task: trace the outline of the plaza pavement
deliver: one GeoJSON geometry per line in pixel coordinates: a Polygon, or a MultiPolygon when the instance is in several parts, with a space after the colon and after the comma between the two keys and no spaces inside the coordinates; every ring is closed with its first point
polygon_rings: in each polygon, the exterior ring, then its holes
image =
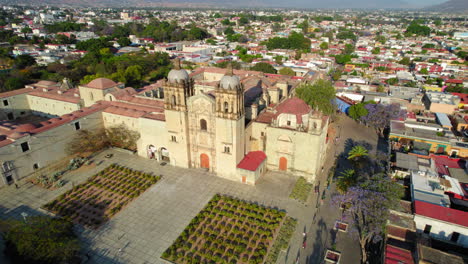
{"type": "Polygon", "coordinates": [[[97,230],[77,227],[77,231],[84,244],[84,253],[90,256],[88,263],[165,263],[160,258],[163,251],[169,247],[195,215],[204,207],[214,194],[219,193],[230,195],[249,201],[286,210],[289,215],[299,220],[299,226],[303,225],[306,218],[310,218],[306,211],[304,205],[288,197],[294,185],[296,178],[286,174],[271,172],[261,179],[256,186],[250,186],[217,177],[203,169],[186,169],[169,166],[162,166],[156,161],[142,158],[115,150],[106,150],[95,157],[93,162],[101,164],[88,170],[66,174],[64,178],[68,183],[60,189],[49,191],[29,183],[23,183],[18,190],[13,186],[0,189],[0,219],[14,218],[22,219],[21,213],[26,212],[29,216],[43,213],[40,207],[72,187],[71,180],[75,185],[82,182],[95,173],[114,163],[162,176],[162,180],[149,189],[97,230]],[[114,155],[108,160],[104,156],[110,153],[114,155]]]}
{"type": "MultiPolygon", "coordinates": [[[[162,166],[157,162],[116,150],[107,150],[94,157],[94,163],[99,165],[67,174],[63,177],[68,182],[64,187],[51,191],[41,188],[30,183],[23,183],[18,190],[13,185],[0,189],[0,219],[14,218],[21,219],[21,213],[26,212],[29,216],[43,213],[40,207],[71,188],[75,185],[84,182],[87,178],[111,164],[114,163],[162,176],[162,180],[155,184],[97,230],[88,229],[78,226],[77,231],[83,243],[83,253],[91,257],[84,263],[149,263],[166,263],[159,257],[168,248],[192,219],[216,193],[231,195],[241,199],[286,210],[288,215],[298,219],[297,229],[292,238],[288,250],[281,253],[277,263],[295,263],[297,253],[301,253],[300,263],[322,263],[324,252],[329,245],[329,233],[336,217],[336,210],[328,206],[329,193],[322,209],[317,214],[315,223],[312,221],[317,210],[316,205],[320,196],[313,193],[306,204],[288,198],[297,178],[284,173],[268,172],[255,187],[217,177],[203,169],[186,169],[169,166],[162,166]],[[304,229],[308,235],[308,247],[305,251],[301,249],[304,229]],[[103,156],[113,153],[113,158],[108,159],[103,156]]],[[[321,193],[326,185],[326,176],[334,161],[335,146],[331,143],[324,172],[320,176],[321,193]]],[[[354,261],[356,252],[355,242],[348,242],[345,237],[337,246],[345,257],[348,251],[350,259],[354,261]]],[[[337,147],[341,152],[345,147],[346,137],[370,139],[368,134],[357,131],[355,136],[347,133],[352,129],[346,129],[347,135],[341,135],[341,140],[337,147]]],[[[350,122],[347,118],[338,123],[347,128],[350,122]]],[[[353,263],[344,260],[342,263],[353,263]]]]}

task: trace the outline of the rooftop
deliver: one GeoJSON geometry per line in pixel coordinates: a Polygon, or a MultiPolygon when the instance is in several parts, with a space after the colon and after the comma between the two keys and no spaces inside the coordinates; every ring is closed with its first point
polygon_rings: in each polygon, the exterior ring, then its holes
{"type": "Polygon", "coordinates": [[[238,168],[251,171],[256,171],[257,169],[262,163],[266,158],[266,154],[262,151],[252,151],[245,155],[244,157],[237,166],[237,168],[238,168]]]}
{"type": "Polygon", "coordinates": [[[442,221],[466,227],[468,227],[468,212],[463,211],[450,208],[429,203],[420,201],[414,201],[414,208],[415,214],[442,221]]]}

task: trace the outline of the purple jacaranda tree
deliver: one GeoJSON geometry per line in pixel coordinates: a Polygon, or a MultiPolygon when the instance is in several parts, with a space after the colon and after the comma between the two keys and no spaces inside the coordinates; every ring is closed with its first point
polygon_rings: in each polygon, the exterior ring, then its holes
{"type": "Polygon", "coordinates": [[[400,105],[396,104],[390,104],[386,105],[382,104],[366,104],[365,107],[369,113],[365,116],[361,117],[361,121],[363,121],[366,125],[374,127],[380,136],[382,136],[385,128],[389,127],[391,120],[400,118],[404,116],[404,111],[400,110],[400,105]]]}
{"type": "Polygon", "coordinates": [[[371,244],[375,243],[381,240],[384,232],[387,220],[389,217],[389,209],[395,209],[399,207],[400,200],[404,194],[404,188],[383,173],[379,173],[371,176],[363,181],[355,183],[355,185],[348,188],[345,194],[335,195],[332,199],[332,206],[336,206],[342,209],[342,221],[349,224],[349,234],[360,241],[361,253],[361,259],[362,263],[368,263],[368,257],[367,250],[371,244]]]}
{"type": "Polygon", "coordinates": [[[374,191],[364,189],[360,187],[351,187],[345,194],[333,196],[332,204],[336,206],[340,206],[343,210],[341,221],[349,223],[349,234],[359,241],[361,249],[361,263],[368,263],[367,249],[370,244],[378,242],[382,239],[389,213],[387,205],[387,198],[381,193],[374,191]]]}

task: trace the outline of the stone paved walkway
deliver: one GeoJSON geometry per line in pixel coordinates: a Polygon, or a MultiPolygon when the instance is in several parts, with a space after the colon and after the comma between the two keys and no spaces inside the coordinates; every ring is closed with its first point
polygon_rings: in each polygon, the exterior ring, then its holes
{"type": "Polygon", "coordinates": [[[102,162],[99,166],[83,171],[67,174],[64,179],[70,182],[58,190],[48,191],[28,183],[17,189],[11,186],[0,190],[0,218],[21,218],[21,213],[25,211],[29,215],[41,214],[40,207],[72,187],[71,180],[75,184],[79,184],[95,173],[114,163],[163,176],[162,180],[153,186],[125,208],[104,225],[97,230],[92,230],[80,227],[76,229],[84,243],[84,252],[90,255],[89,263],[164,263],[159,257],[172,243],[196,214],[204,207],[214,194],[219,193],[231,195],[249,201],[286,210],[289,215],[299,220],[299,226],[303,226],[306,219],[312,218],[305,206],[298,202],[288,198],[296,179],[295,177],[279,173],[271,172],[261,179],[255,187],[246,185],[217,177],[207,171],[199,169],[185,169],[168,166],[160,166],[157,162],[114,150],[107,150],[100,154],[95,159],[96,164],[102,162]],[[109,159],[103,158],[107,153],[112,153],[113,157],[109,159]]]}
{"type": "MultiPolygon", "coordinates": [[[[14,218],[21,219],[21,213],[25,212],[29,215],[42,214],[40,207],[71,188],[73,184],[79,184],[95,173],[114,163],[163,176],[162,180],[148,190],[96,231],[80,227],[76,229],[84,243],[84,253],[89,253],[90,259],[85,263],[136,263],[140,264],[164,263],[160,256],[172,243],[192,219],[216,193],[228,194],[243,199],[286,210],[290,216],[298,219],[298,225],[287,251],[281,253],[277,263],[291,264],[295,262],[298,252],[301,252],[300,263],[321,263],[326,248],[330,247],[331,228],[337,217],[335,210],[327,205],[332,189],[328,191],[325,203],[317,214],[316,222],[312,221],[317,210],[316,206],[319,195],[314,194],[310,195],[307,206],[288,198],[296,180],[293,176],[276,172],[269,172],[254,187],[220,178],[200,169],[185,169],[168,166],[161,166],[156,162],[115,150],[108,150],[96,156],[95,161],[98,166],[66,174],[64,178],[68,183],[62,188],[52,191],[45,190],[29,183],[24,184],[17,190],[13,185],[0,189],[0,219],[14,218]],[[304,228],[308,235],[308,246],[306,250],[301,250],[304,228]],[[111,152],[114,157],[107,159],[103,156],[111,152]]],[[[330,145],[324,172],[318,178],[321,184],[320,192],[324,190],[329,169],[335,160],[335,154],[346,153],[348,147],[347,140],[358,142],[364,140],[374,147],[371,152],[375,152],[377,140],[375,133],[355,123],[347,117],[339,122],[342,127],[346,127],[337,146],[330,145]]],[[[359,253],[356,249],[356,244],[343,234],[338,234],[338,250],[343,253],[344,258],[342,263],[356,263],[359,253]]],[[[8,263],[3,260],[0,251],[0,263],[8,263]]]]}

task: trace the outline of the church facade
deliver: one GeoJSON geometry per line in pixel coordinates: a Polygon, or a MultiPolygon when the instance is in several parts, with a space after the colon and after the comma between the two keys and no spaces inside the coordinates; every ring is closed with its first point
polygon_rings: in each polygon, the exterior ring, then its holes
{"type": "Polygon", "coordinates": [[[305,177],[311,183],[323,166],[326,149],[329,118],[310,108],[303,100],[294,96],[294,88],[304,80],[287,76],[271,75],[250,71],[241,71],[232,69],[204,68],[196,70],[190,74],[177,63],[166,79],[138,90],[101,78],[75,88],[63,83],[41,82],[17,91],[0,94],[4,116],[0,126],[0,161],[3,165],[0,185],[10,184],[33,173],[37,168],[47,166],[66,156],[66,144],[82,129],[94,130],[124,124],[130,129],[139,132],[140,137],[137,143],[137,155],[183,168],[204,168],[221,177],[254,185],[268,169],[282,171],[305,177]],[[15,118],[21,119],[21,114],[42,116],[50,119],[39,123],[15,124],[15,118]],[[41,139],[46,133],[57,134],[60,147],[41,139]],[[25,109],[24,113],[18,112],[18,108],[25,109]],[[45,151],[52,154],[43,155],[45,151]]]}

